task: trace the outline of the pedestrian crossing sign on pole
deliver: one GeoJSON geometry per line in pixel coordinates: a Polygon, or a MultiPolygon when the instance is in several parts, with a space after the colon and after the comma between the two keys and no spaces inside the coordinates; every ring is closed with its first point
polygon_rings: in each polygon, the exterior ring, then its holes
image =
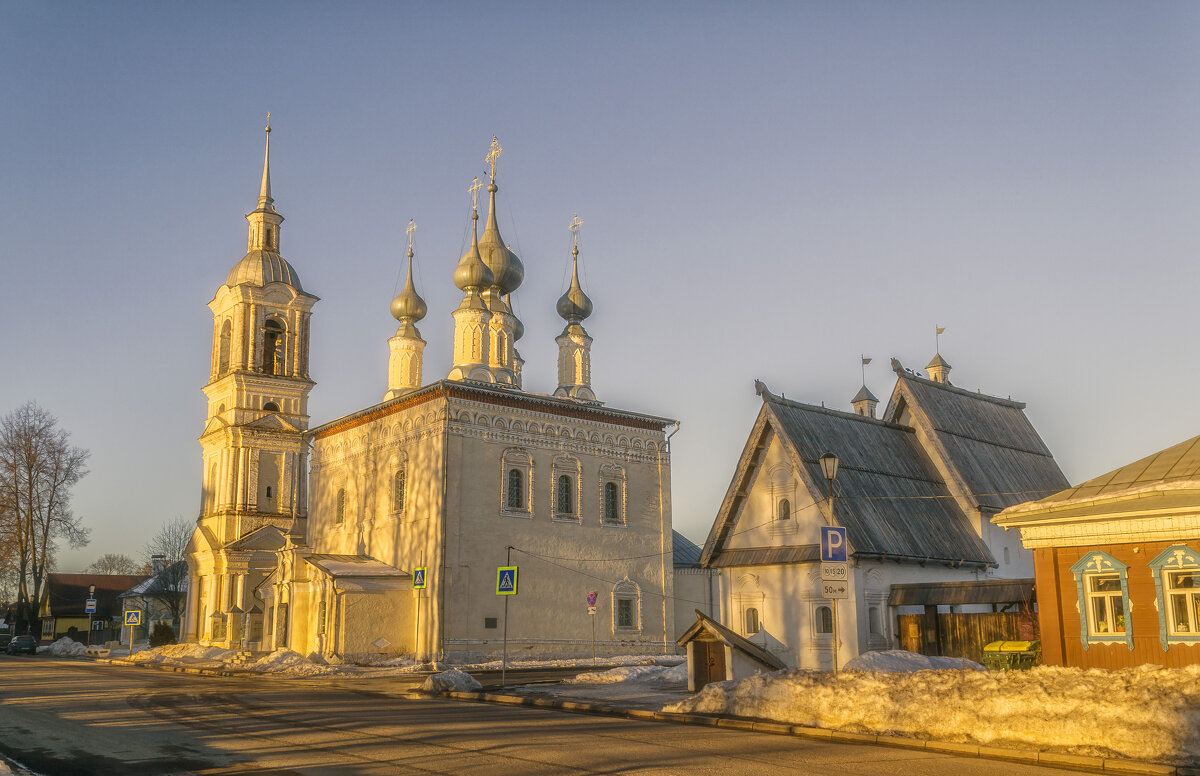
{"type": "Polygon", "coordinates": [[[124,625],[129,626],[140,626],[141,622],[141,616],[142,612],[139,610],[124,611],[124,625]]]}
{"type": "Polygon", "coordinates": [[[518,567],[514,566],[506,566],[497,568],[497,576],[496,595],[517,595],[517,579],[518,567]]]}
{"type": "Polygon", "coordinates": [[[427,586],[427,567],[418,567],[413,569],[413,589],[425,589],[427,586]]]}

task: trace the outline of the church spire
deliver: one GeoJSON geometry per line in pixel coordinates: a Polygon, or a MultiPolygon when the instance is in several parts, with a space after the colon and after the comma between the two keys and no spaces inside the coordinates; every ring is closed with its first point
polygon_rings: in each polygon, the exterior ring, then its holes
{"type": "Polygon", "coordinates": [[[478,231],[478,192],[483,187],[476,177],[468,191],[472,194],[472,245],[459,261],[454,274],[455,285],[464,292],[464,298],[453,314],[455,323],[454,346],[454,365],[447,378],[453,380],[477,380],[485,382],[496,382],[489,368],[490,341],[489,326],[492,314],[481,297],[481,291],[492,288],[495,276],[481,258],[478,231]]]}
{"type": "Polygon", "coordinates": [[[270,149],[269,140],[272,129],[270,125],[270,112],[267,113],[266,137],[262,178],[258,200],[258,207],[245,217],[249,223],[248,244],[247,251],[264,251],[279,252],[279,233],[283,217],[275,210],[271,193],[269,158],[270,149]]]}
{"type": "Polygon", "coordinates": [[[593,304],[581,288],[578,275],[578,233],[582,222],[576,214],[569,227],[572,233],[572,278],[570,286],[557,302],[557,313],[567,322],[564,330],[556,339],[559,349],[558,367],[559,386],[553,395],[589,401],[596,401],[590,383],[590,347],[593,341],[582,326],[582,321],[592,314],[593,304]]]}
{"type": "Polygon", "coordinates": [[[406,231],[408,238],[408,249],[407,253],[408,267],[406,281],[402,290],[391,303],[391,313],[401,323],[396,333],[389,341],[390,350],[389,371],[389,386],[383,400],[392,399],[408,391],[421,387],[423,352],[425,344],[415,323],[423,319],[427,312],[427,305],[416,291],[413,281],[413,236],[417,226],[411,218],[406,231]]]}

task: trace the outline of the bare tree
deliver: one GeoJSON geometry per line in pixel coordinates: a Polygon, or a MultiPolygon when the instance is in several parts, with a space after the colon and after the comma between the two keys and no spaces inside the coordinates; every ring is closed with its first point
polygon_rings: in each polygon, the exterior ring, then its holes
{"type": "Polygon", "coordinates": [[[140,567],[133,559],[123,554],[106,553],[100,557],[85,570],[93,574],[132,575],[144,572],[144,566],[140,567]]]}
{"type": "Polygon", "coordinates": [[[195,522],[184,517],[177,517],[162,525],[144,548],[144,552],[152,566],[155,574],[144,594],[144,598],[158,602],[171,617],[174,625],[179,628],[186,600],[186,589],[188,573],[185,554],[195,528],[195,522]]]}
{"type": "Polygon", "coordinates": [[[19,630],[28,632],[35,619],[45,577],[53,562],[57,542],[64,539],[73,547],[84,546],[88,540],[88,533],[70,507],[71,488],[86,474],[87,451],[70,445],[68,432],[58,427],[58,420],[32,401],[0,419],[0,535],[9,539],[0,549],[12,553],[9,559],[16,573],[16,613],[19,630]]]}

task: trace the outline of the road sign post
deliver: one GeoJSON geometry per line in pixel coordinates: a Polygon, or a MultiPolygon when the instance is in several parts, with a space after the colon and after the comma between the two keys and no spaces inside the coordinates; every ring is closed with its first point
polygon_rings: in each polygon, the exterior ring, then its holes
{"type": "Polygon", "coordinates": [[[423,590],[427,588],[427,567],[415,567],[413,570],[413,588],[417,598],[416,629],[414,636],[414,659],[419,659],[419,649],[421,638],[420,624],[422,599],[424,598],[423,590]]]}
{"type": "Polygon", "coordinates": [[[88,625],[88,637],[87,646],[91,647],[93,624],[93,620],[97,607],[97,602],[94,597],[95,591],[95,585],[89,585],[89,596],[85,603],[85,611],[88,615],[89,622],[88,625]]]}
{"type": "Polygon", "coordinates": [[[129,627],[129,655],[134,654],[134,646],[135,628],[141,624],[141,618],[142,612],[139,610],[128,610],[123,612],[124,620],[124,625],[129,627]]]}
{"type": "Polygon", "coordinates": [[[839,526],[821,526],[821,578],[822,596],[830,601],[832,618],[833,654],[834,674],[838,671],[839,635],[837,612],[837,601],[848,598],[848,572],[847,568],[848,548],[846,528],[839,526]]]}
{"type": "Polygon", "coordinates": [[[502,665],[502,689],[506,687],[507,641],[508,598],[516,595],[518,588],[518,567],[511,565],[511,552],[514,547],[510,546],[507,549],[507,561],[508,565],[497,568],[497,576],[496,595],[504,595],[504,619],[502,665]]]}
{"type": "Polygon", "coordinates": [[[595,621],[597,594],[595,591],[590,591],[586,596],[588,613],[591,619],[592,635],[593,667],[597,665],[595,638],[595,621]]]}

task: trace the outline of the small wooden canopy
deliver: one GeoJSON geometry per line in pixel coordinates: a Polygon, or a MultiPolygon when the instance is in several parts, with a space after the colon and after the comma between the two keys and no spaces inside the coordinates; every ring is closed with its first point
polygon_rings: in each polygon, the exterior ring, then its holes
{"type": "Polygon", "coordinates": [[[731,648],[741,652],[751,659],[761,664],[769,670],[778,670],[786,668],[785,664],[776,656],[707,616],[696,609],[697,621],[677,641],[677,646],[683,646],[704,634],[715,640],[722,642],[731,648]]]}

